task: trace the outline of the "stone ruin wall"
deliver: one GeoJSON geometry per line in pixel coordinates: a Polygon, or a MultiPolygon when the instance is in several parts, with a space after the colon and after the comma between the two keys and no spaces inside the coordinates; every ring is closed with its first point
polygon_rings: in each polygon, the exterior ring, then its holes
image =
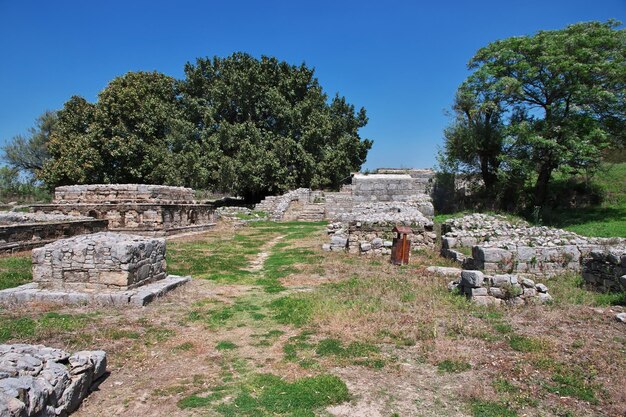
{"type": "Polygon", "coordinates": [[[27,250],[42,246],[55,240],[72,236],[103,231],[107,229],[108,221],[85,217],[75,217],[71,216],[25,213],[0,213],[0,253],[10,253],[27,250]]]}
{"type": "Polygon", "coordinates": [[[154,203],[171,204],[194,203],[194,191],[190,188],[157,185],[137,184],[92,184],[88,185],[81,185],[61,186],[55,188],[53,203],[61,204],[80,203],[90,204],[103,203],[154,203]]]}
{"type": "Polygon", "coordinates": [[[604,292],[626,292],[626,249],[622,251],[592,251],[584,258],[583,263],[582,277],[587,285],[597,290],[604,292]]]}
{"type": "Polygon", "coordinates": [[[483,272],[475,270],[463,270],[457,280],[449,283],[448,288],[450,291],[457,290],[464,295],[474,303],[483,306],[504,304],[512,306],[519,306],[527,304],[552,302],[552,298],[548,292],[548,288],[543,284],[537,283],[527,278],[520,278],[516,275],[506,274],[492,275],[484,275],[483,272]]]}
{"type": "Polygon", "coordinates": [[[109,232],[103,232],[60,240],[32,251],[32,260],[33,282],[16,287],[0,290],[0,303],[8,305],[21,304],[33,301],[66,304],[93,304],[119,307],[134,306],[143,306],[173,289],[189,281],[191,277],[180,277],[166,274],[166,246],[165,239],[109,232]]]}
{"type": "MultiPolygon", "coordinates": [[[[398,223],[392,221],[367,223],[355,221],[349,223],[348,230],[347,247],[348,253],[363,254],[390,255],[392,243],[394,236],[392,230],[398,223]]],[[[414,233],[408,236],[411,243],[411,250],[416,251],[426,248],[431,248],[435,245],[436,236],[432,228],[422,223],[403,222],[403,225],[411,227],[414,233]]]]}
{"type": "Polygon", "coordinates": [[[164,238],[153,238],[105,232],[60,240],[32,251],[33,271],[33,280],[40,288],[57,290],[88,291],[108,289],[123,290],[134,288],[166,278],[166,243],[164,238]]]}
{"type": "Polygon", "coordinates": [[[123,184],[113,184],[109,185],[81,185],[58,187],[55,191],[55,198],[52,204],[32,205],[33,212],[60,214],[75,216],[86,216],[109,221],[109,230],[160,236],[191,231],[204,230],[212,226],[214,221],[214,206],[210,204],[196,204],[193,199],[193,190],[189,188],[149,185],[123,184]]]}
{"type": "Polygon", "coordinates": [[[612,249],[626,248],[626,239],[616,238],[600,238],[584,237],[568,231],[541,226],[532,226],[524,222],[512,223],[502,216],[492,216],[481,214],[472,214],[459,219],[451,219],[442,225],[442,256],[455,260],[468,269],[479,269],[489,273],[514,273],[532,276],[552,276],[567,272],[582,272],[584,261],[593,252],[606,252],[612,249]],[[471,256],[467,252],[467,248],[471,248],[471,256]],[[462,253],[465,247],[466,253],[462,253]]]}

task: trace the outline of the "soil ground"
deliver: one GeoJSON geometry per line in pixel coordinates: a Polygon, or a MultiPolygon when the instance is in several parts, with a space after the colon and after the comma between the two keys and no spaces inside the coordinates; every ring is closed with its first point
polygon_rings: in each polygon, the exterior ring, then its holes
{"type": "Polygon", "coordinates": [[[206,233],[168,241],[168,267],[172,273],[193,275],[192,282],[143,308],[63,307],[42,304],[18,306],[0,311],[0,337],[4,343],[38,343],[73,351],[81,349],[103,349],[108,353],[109,373],[73,416],[369,416],[626,416],[626,326],[613,318],[623,307],[611,305],[612,299],[582,289],[575,276],[562,276],[545,282],[556,301],[550,305],[536,305],[519,308],[479,308],[446,290],[446,279],[426,274],[425,267],[440,260],[431,252],[416,253],[408,267],[396,268],[383,259],[320,251],[326,239],[322,223],[259,223],[245,228],[224,224],[206,233]],[[324,385],[309,391],[308,384],[327,376],[348,390],[344,396],[324,391],[324,385]]]}

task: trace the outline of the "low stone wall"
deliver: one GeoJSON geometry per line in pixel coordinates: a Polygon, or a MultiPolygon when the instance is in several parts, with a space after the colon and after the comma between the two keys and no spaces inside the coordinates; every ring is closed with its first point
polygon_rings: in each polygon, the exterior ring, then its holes
{"type": "Polygon", "coordinates": [[[568,271],[581,272],[582,257],[586,256],[593,250],[597,250],[601,246],[591,245],[568,245],[567,246],[539,247],[520,246],[507,248],[476,246],[472,247],[472,256],[475,267],[489,273],[507,272],[533,275],[552,276],[568,271]]]}
{"type": "Polygon", "coordinates": [[[543,284],[537,283],[527,278],[519,278],[515,275],[505,274],[491,276],[485,275],[481,271],[473,270],[463,270],[459,278],[455,281],[450,282],[448,286],[448,290],[453,290],[458,289],[460,293],[466,296],[473,302],[480,305],[495,305],[506,304],[512,306],[516,306],[534,303],[543,303],[552,301],[552,297],[548,293],[548,288],[543,284]]]}
{"type": "Polygon", "coordinates": [[[50,215],[37,215],[30,213],[0,213],[0,253],[11,253],[39,247],[58,239],[79,235],[103,231],[107,229],[108,221],[95,219],[87,217],[81,217],[50,215]]]}
{"type": "Polygon", "coordinates": [[[567,271],[578,272],[582,271],[582,260],[594,251],[626,247],[626,239],[618,238],[606,238],[584,237],[568,231],[546,227],[531,226],[525,222],[510,222],[502,216],[493,216],[481,214],[472,214],[461,218],[448,220],[442,226],[442,242],[441,255],[459,262],[464,268],[481,269],[488,273],[513,273],[537,276],[553,276],[567,271]],[[471,248],[471,257],[462,253],[461,248],[471,248]]]}
{"type": "Polygon", "coordinates": [[[329,225],[327,231],[330,236],[330,243],[323,245],[323,250],[330,251],[337,251],[346,250],[350,253],[378,255],[390,255],[394,234],[391,230],[397,225],[403,225],[411,227],[414,233],[408,237],[411,242],[411,249],[414,251],[428,247],[431,248],[435,245],[436,235],[433,231],[432,223],[428,224],[406,221],[402,222],[390,221],[370,222],[352,221],[347,224],[339,223],[333,223],[329,225]]]}
{"type": "Polygon", "coordinates": [[[82,401],[90,392],[93,385],[106,373],[107,360],[105,351],[80,351],[71,355],[63,350],[38,345],[18,344],[10,345],[2,344],[0,348],[0,416],[47,417],[66,416],[77,409],[82,401]]]}
{"type": "Polygon", "coordinates": [[[352,179],[352,195],[355,202],[387,202],[392,201],[396,202],[403,201],[411,201],[417,194],[422,194],[424,188],[417,179],[413,178],[407,174],[371,174],[367,175],[361,174],[355,174],[352,179]]]}
{"type": "MultiPolygon", "coordinates": [[[[350,253],[375,254],[387,255],[391,253],[391,248],[393,237],[392,229],[399,223],[393,222],[366,222],[354,221],[349,223],[348,228],[348,250],[350,253]]],[[[414,251],[428,247],[433,247],[436,239],[436,235],[431,226],[420,223],[403,222],[402,225],[411,227],[413,234],[408,236],[411,243],[411,249],[414,251]]]]}
{"type": "Polygon", "coordinates": [[[83,203],[87,204],[110,203],[138,203],[142,202],[149,203],[194,203],[194,191],[190,188],[157,185],[141,184],[90,184],[88,185],[82,185],[60,186],[55,189],[53,203],[62,204],[83,203]]]}
{"type": "Polygon", "coordinates": [[[583,270],[582,275],[586,284],[602,292],[621,292],[626,291],[626,249],[623,251],[591,251],[583,260],[583,270]]]}
{"type": "Polygon", "coordinates": [[[57,204],[34,205],[30,208],[37,213],[62,214],[77,216],[88,216],[109,221],[108,230],[156,236],[163,236],[190,231],[204,230],[213,226],[214,218],[214,206],[209,204],[157,204],[121,203],[119,204],[57,204]]]}
{"type": "Polygon", "coordinates": [[[165,239],[153,238],[106,232],[102,232],[58,241],[32,251],[32,259],[33,281],[44,289],[79,291],[89,291],[105,289],[127,290],[166,278],[166,263],[165,256],[166,246],[165,239]]]}

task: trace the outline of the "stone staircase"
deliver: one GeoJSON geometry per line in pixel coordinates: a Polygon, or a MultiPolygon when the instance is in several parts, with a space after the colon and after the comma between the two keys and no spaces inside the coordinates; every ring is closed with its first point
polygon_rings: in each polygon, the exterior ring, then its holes
{"type": "Polygon", "coordinates": [[[300,213],[298,213],[297,218],[298,221],[320,221],[324,220],[325,216],[325,203],[309,203],[302,206],[300,213]]]}

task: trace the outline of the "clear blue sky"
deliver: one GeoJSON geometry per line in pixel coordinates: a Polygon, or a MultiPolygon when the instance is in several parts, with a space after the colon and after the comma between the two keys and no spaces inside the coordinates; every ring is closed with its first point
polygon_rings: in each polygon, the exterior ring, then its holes
{"type": "Polygon", "coordinates": [[[444,112],[450,105],[456,88],[468,74],[466,64],[476,50],[492,41],[511,36],[529,34],[541,29],[557,29],[578,21],[617,19],[626,22],[626,0],[432,1],[271,1],[175,1],[147,0],[66,1],[0,0],[0,145],[18,133],[26,133],[38,115],[48,109],[59,109],[70,96],[79,94],[92,102],[112,78],[130,71],[156,70],[178,78],[182,77],[184,63],[199,57],[226,56],[236,51],[244,51],[256,56],[271,55],[294,64],[304,63],[315,68],[321,84],[331,97],[337,91],[358,107],[366,107],[370,121],[360,134],[375,141],[365,167],[429,167],[434,164],[437,146],[442,143],[442,130],[448,122],[444,112]]]}

